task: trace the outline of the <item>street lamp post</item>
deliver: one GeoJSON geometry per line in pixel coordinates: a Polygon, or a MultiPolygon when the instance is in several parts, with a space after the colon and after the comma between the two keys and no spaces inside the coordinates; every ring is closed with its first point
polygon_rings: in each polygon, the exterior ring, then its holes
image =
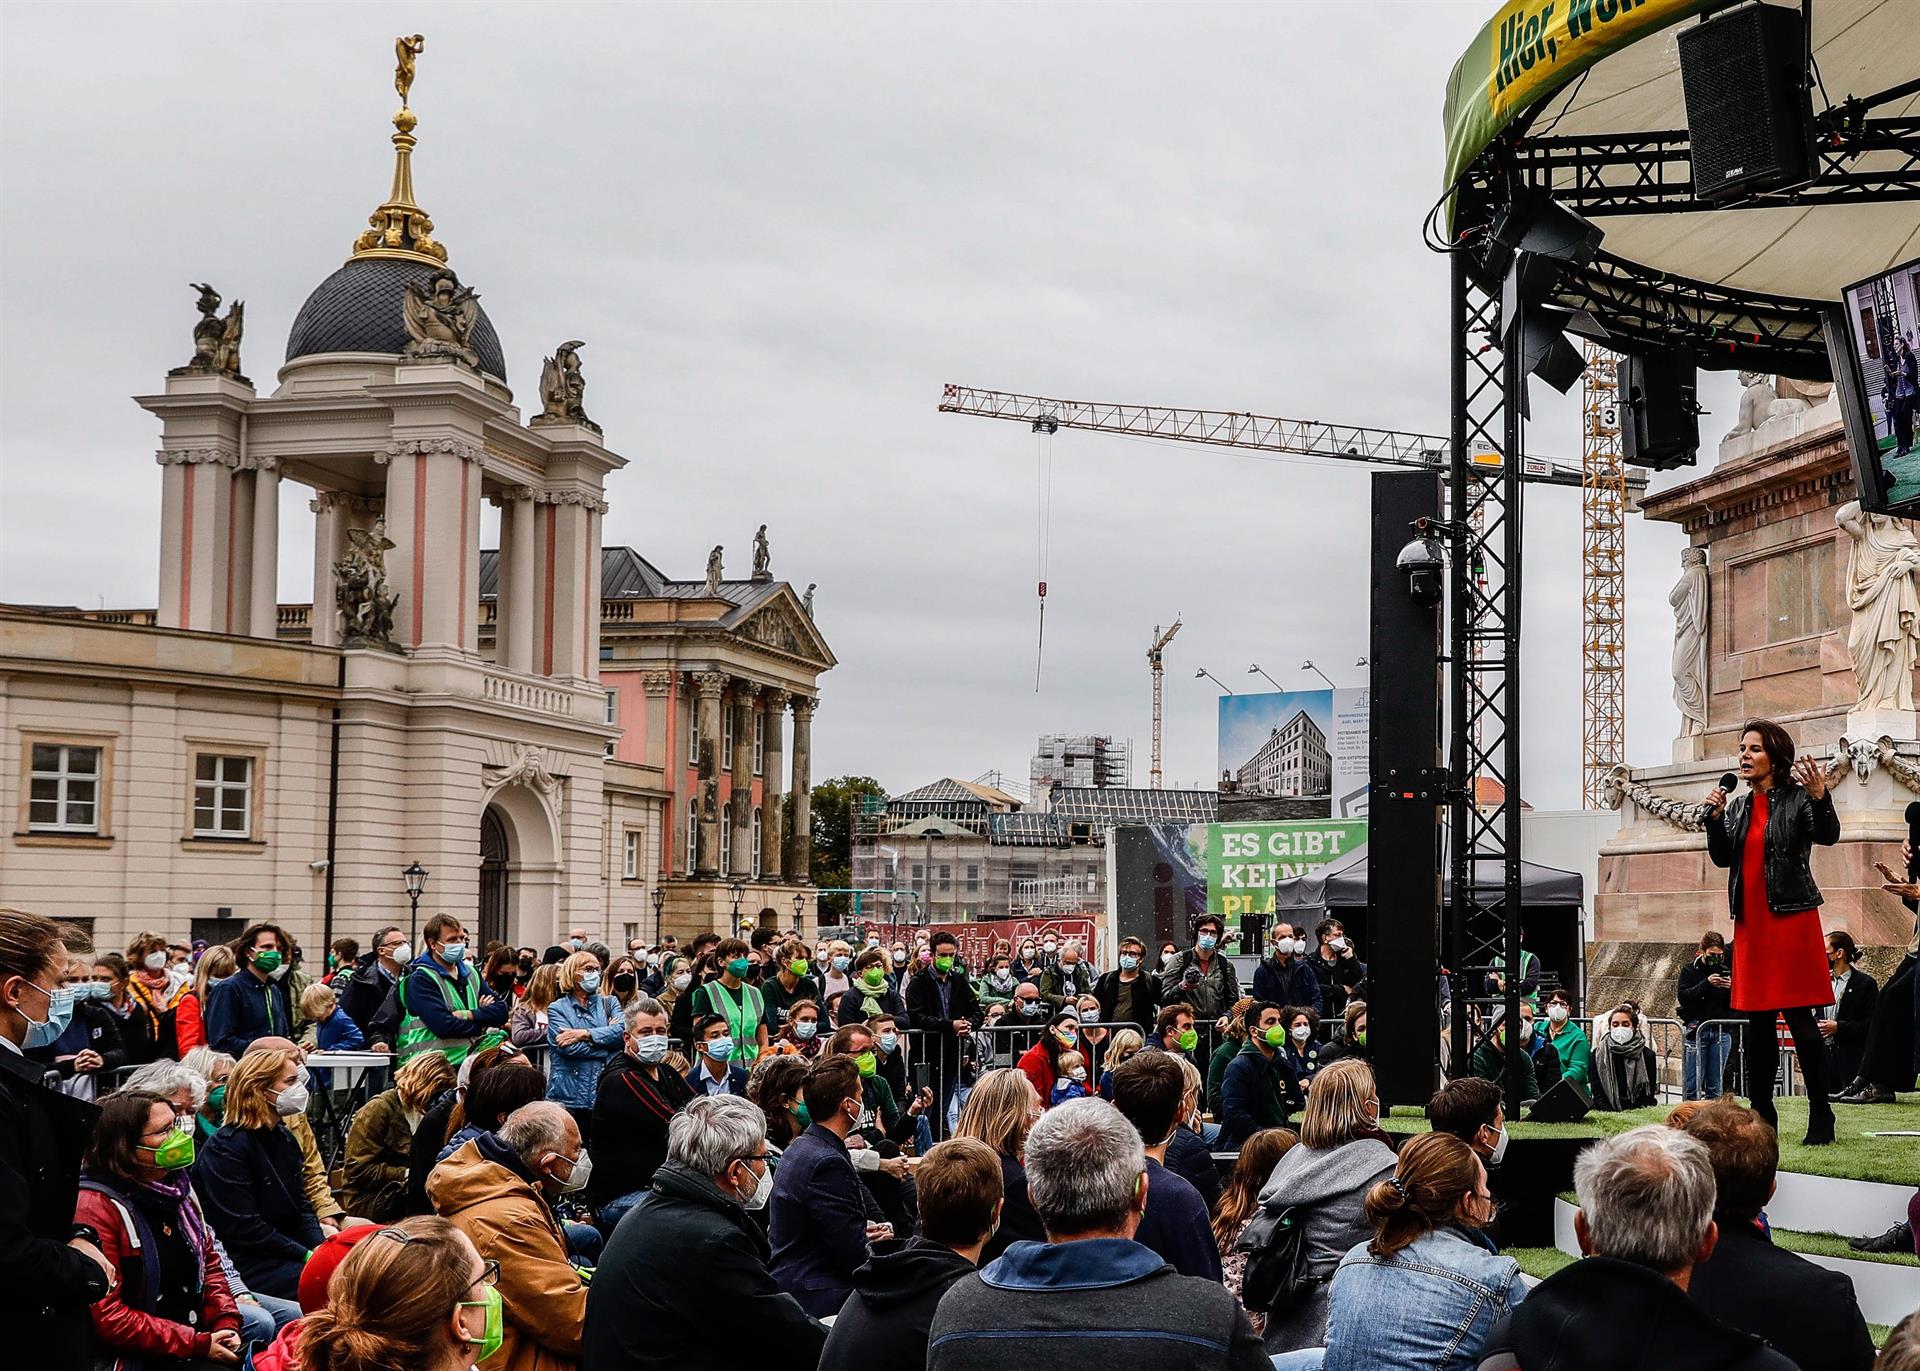
{"type": "Polygon", "coordinates": [[[736,880],[727,887],[732,902],[732,935],[737,938],[740,933],[740,911],[745,893],[745,887],[740,881],[736,880]]]}
{"type": "Polygon", "coordinates": [[[402,872],[406,890],[410,900],[412,925],[410,940],[416,952],[418,951],[418,906],[424,891],[429,873],[415,860],[402,872]]]}
{"type": "Polygon", "coordinates": [[[803,914],[805,898],[803,893],[796,892],[792,898],[795,917],[795,927],[798,931],[803,914]]]}
{"type": "Polygon", "coordinates": [[[1236,693],[1203,667],[1196,671],[1195,679],[1204,678],[1209,679],[1230,697],[1236,693]]]}
{"type": "Polygon", "coordinates": [[[662,912],[665,899],[665,890],[656,884],[650,898],[656,915],[656,922],[655,943],[659,943],[663,936],[662,921],[662,912]]]}
{"type": "Polygon", "coordinates": [[[1284,692],[1285,688],[1268,673],[1267,673],[1257,663],[1249,665],[1248,674],[1259,674],[1274,685],[1276,689],[1284,692]]]}

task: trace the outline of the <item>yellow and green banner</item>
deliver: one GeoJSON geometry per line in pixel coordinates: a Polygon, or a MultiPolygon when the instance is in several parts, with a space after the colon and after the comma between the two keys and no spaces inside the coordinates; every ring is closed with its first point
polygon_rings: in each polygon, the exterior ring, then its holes
{"type": "Polygon", "coordinates": [[[1604,57],[1656,31],[1697,14],[1722,0],[1506,0],[1457,62],[1449,78],[1444,115],[1447,187],[1519,115],[1604,57]]]}

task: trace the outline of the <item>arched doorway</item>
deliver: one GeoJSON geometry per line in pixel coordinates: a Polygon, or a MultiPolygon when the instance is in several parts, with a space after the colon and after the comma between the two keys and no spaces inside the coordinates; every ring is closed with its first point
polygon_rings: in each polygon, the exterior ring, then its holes
{"type": "Polygon", "coordinates": [[[494,940],[505,941],[508,936],[508,879],[509,843],[505,825],[490,805],[482,813],[480,836],[480,862],[478,888],[478,944],[483,947],[494,940]]]}

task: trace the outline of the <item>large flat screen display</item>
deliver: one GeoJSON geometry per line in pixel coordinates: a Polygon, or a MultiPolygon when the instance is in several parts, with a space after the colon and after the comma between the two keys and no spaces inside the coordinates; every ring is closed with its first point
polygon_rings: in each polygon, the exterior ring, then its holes
{"type": "Polygon", "coordinates": [[[1916,411],[1920,409],[1920,258],[1845,288],[1840,305],[1827,311],[1826,334],[1862,505],[1869,510],[1913,517],[1920,514],[1920,446],[1915,445],[1916,411]]]}

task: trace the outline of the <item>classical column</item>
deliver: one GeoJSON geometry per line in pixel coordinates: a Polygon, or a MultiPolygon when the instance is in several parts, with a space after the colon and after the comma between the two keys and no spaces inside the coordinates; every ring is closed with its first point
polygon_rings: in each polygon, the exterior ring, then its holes
{"type": "Polygon", "coordinates": [[[535,626],[540,613],[535,602],[537,552],[536,509],[531,488],[521,487],[501,492],[504,508],[502,548],[504,580],[497,580],[496,643],[501,646],[501,660],[508,670],[525,674],[533,671],[535,626]]]}
{"type": "Polygon", "coordinates": [[[694,677],[696,692],[694,703],[695,725],[698,738],[699,838],[695,876],[704,879],[714,879],[719,875],[720,815],[718,801],[719,756],[721,747],[721,700],[728,678],[723,672],[698,672],[694,677]]]}
{"type": "Polygon", "coordinates": [[[343,496],[336,492],[320,491],[309,502],[309,508],[315,515],[313,545],[314,553],[310,616],[310,641],[317,646],[333,646],[340,640],[336,603],[336,580],[333,569],[344,541],[344,517],[340,507],[343,496]]]}
{"type": "Polygon", "coordinates": [[[792,819],[786,870],[790,879],[803,883],[810,880],[811,847],[810,812],[810,768],[811,756],[810,727],[817,700],[797,695],[793,702],[792,793],[792,819]]]}
{"type": "Polygon", "coordinates": [[[270,639],[277,637],[278,518],[280,477],[277,459],[265,458],[258,462],[252,475],[252,521],[250,539],[251,563],[249,582],[251,602],[246,631],[252,636],[270,639]]]}
{"type": "Polygon", "coordinates": [[[156,458],[164,470],[158,622],[163,627],[216,632],[230,632],[232,554],[235,550],[233,492],[237,450],[224,448],[161,449],[156,458]]]}
{"type": "Polygon", "coordinates": [[[671,704],[673,673],[666,670],[648,669],[641,672],[646,703],[643,727],[645,743],[645,765],[664,770],[669,766],[666,746],[671,704]]]}
{"type": "Polygon", "coordinates": [[[386,535],[396,546],[385,555],[390,588],[396,596],[393,637],[401,648],[467,650],[478,605],[478,518],[483,447],[461,435],[410,435],[396,438],[375,456],[387,464],[385,496],[386,535]]]}
{"type": "Polygon", "coordinates": [[[764,726],[765,730],[762,761],[763,811],[763,875],[770,880],[779,880],[784,869],[784,842],[785,826],[782,811],[785,713],[791,699],[789,691],[768,688],[762,695],[764,726]]]}
{"type": "Polygon", "coordinates": [[[597,655],[601,566],[599,524],[607,505],[597,497],[577,490],[542,492],[535,497],[542,529],[545,634],[535,651],[536,669],[546,675],[595,681],[600,673],[597,655]]]}
{"type": "Polygon", "coordinates": [[[753,734],[755,702],[760,687],[743,680],[734,680],[733,685],[730,819],[731,823],[730,876],[742,879],[750,878],[752,871],[751,835],[753,734]]]}

